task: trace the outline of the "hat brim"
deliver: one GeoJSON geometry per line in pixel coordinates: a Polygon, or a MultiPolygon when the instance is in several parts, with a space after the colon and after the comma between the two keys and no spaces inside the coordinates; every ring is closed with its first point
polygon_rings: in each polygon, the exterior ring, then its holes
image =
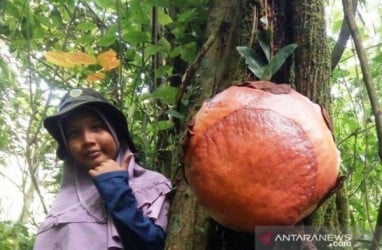
{"type": "Polygon", "coordinates": [[[108,108],[112,108],[115,109],[114,107],[110,105],[103,102],[91,101],[82,101],[77,103],[69,105],[61,109],[60,111],[53,115],[46,117],[44,121],[44,126],[53,137],[57,140],[61,141],[62,137],[59,124],[61,120],[72,112],[76,110],[81,107],[83,107],[90,103],[98,106],[101,105],[108,105],[108,108]]]}
{"type": "Polygon", "coordinates": [[[44,126],[59,144],[59,147],[57,151],[57,154],[59,158],[63,159],[65,154],[67,154],[65,147],[63,135],[60,128],[60,123],[63,118],[79,108],[85,107],[89,105],[93,108],[97,109],[103,113],[112,124],[117,134],[119,140],[121,140],[121,143],[126,143],[132,152],[135,152],[135,147],[131,139],[128,131],[128,127],[126,119],[123,113],[115,107],[107,102],[91,100],[92,101],[80,101],[67,106],[62,108],[60,111],[53,115],[46,117],[44,121],[44,126]]]}

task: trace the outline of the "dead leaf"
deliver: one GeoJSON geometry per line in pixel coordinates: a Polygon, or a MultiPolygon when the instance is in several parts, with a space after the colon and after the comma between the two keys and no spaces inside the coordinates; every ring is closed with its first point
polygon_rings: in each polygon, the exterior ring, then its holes
{"type": "Polygon", "coordinates": [[[104,79],[105,78],[105,74],[102,72],[97,72],[95,73],[89,74],[86,79],[91,82],[99,81],[104,79]]]}
{"type": "Polygon", "coordinates": [[[61,67],[68,68],[72,68],[76,65],[66,60],[66,53],[62,51],[58,51],[58,50],[56,51],[46,51],[44,54],[45,57],[49,62],[61,67]]]}
{"type": "Polygon", "coordinates": [[[87,66],[89,65],[96,64],[97,63],[97,59],[92,55],[82,52],[78,51],[80,52],[74,52],[66,53],[65,57],[67,62],[72,63],[76,65],[83,65],[87,66]]]}
{"type": "Polygon", "coordinates": [[[109,71],[113,69],[118,67],[120,65],[120,61],[121,60],[117,59],[117,55],[115,51],[111,49],[107,51],[102,53],[99,55],[97,57],[98,64],[102,66],[102,67],[105,71],[109,71]]]}

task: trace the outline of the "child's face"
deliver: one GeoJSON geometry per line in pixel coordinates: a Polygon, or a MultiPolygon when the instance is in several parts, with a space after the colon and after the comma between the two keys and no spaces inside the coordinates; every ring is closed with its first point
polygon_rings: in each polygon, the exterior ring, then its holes
{"type": "Polygon", "coordinates": [[[113,137],[106,125],[96,114],[90,111],[83,110],[71,115],[64,125],[64,129],[69,153],[75,161],[89,169],[92,169],[108,159],[115,159],[118,149],[113,137]]]}

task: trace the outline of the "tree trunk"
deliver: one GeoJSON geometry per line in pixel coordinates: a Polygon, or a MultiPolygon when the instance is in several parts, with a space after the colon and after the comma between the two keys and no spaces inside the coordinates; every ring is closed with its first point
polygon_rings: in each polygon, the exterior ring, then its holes
{"type": "Polygon", "coordinates": [[[293,26],[294,42],[298,44],[298,48],[294,55],[295,57],[295,86],[297,91],[306,96],[313,101],[320,103],[327,109],[329,109],[330,97],[330,91],[329,87],[330,81],[330,59],[325,28],[325,18],[323,1],[319,0],[307,1],[309,0],[296,0],[292,2],[292,8],[294,9],[293,20],[293,26]]]}
{"type": "MultiPolygon", "coordinates": [[[[327,43],[325,20],[323,1],[317,0],[312,1],[304,0],[296,0],[291,3],[294,10],[293,19],[293,29],[294,41],[299,45],[295,54],[295,84],[296,90],[308,97],[313,101],[321,104],[326,110],[330,110],[330,60],[329,49],[327,43]]],[[[343,231],[347,231],[348,223],[348,210],[346,190],[341,189],[314,213],[305,220],[306,224],[313,226],[318,232],[320,229],[338,232],[343,231]]]]}
{"type": "MultiPolygon", "coordinates": [[[[246,34],[245,40],[249,40],[250,30],[243,29],[243,23],[247,20],[247,25],[251,23],[252,8],[247,8],[251,5],[251,1],[244,0],[240,1],[220,0],[214,0],[211,4],[205,35],[207,40],[213,36],[214,42],[205,55],[202,64],[206,66],[199,69],[200,79],[196,80],[202,88],[195,110],[203,101],[220,91],[236,83],[240,82],[240,78],[245,70],[245,66],[239,64],[240,58],[236,50],[236,46],[240,45],[246,34]]],[[[209,249],[222,249],[220,241],[222,233],[226,230],[211,220],[205,210],[199,206],[194,195],[184,179],[181,173],[179,173],[176,180],[177,186],[176,192],[172,202],[166,246],[167,250],[180,249],[194,250],[209,249]]],[[[190,117],[194,113],[191,108],[190,117]]],[[[235,249],[245,249],[243,248],[232,248],[235,249]]]]}

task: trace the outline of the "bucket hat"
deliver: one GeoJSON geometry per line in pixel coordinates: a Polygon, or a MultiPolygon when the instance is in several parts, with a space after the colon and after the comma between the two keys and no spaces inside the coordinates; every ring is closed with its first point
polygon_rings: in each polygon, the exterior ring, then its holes
{"type": "Polygon", "coordinates": [[[93,89],[83,88],[75,88],[77,89],[72,89],[67,92],[62,99],[59,105],[57,113],[51,116],[46,117],[44,121],[44,126],[58,143],[57,155],[60,159],[64,159],[67,154],[60,122],[66,116],[73,111],[81,107],[89,106],[93,109],[96,109],[106,117],[113,127],[121,144],[126,144],[132,152],[136,151],[129,134],[126,118],[122,112],[112,104],[106,100],[103,96],[93,89]]]}

